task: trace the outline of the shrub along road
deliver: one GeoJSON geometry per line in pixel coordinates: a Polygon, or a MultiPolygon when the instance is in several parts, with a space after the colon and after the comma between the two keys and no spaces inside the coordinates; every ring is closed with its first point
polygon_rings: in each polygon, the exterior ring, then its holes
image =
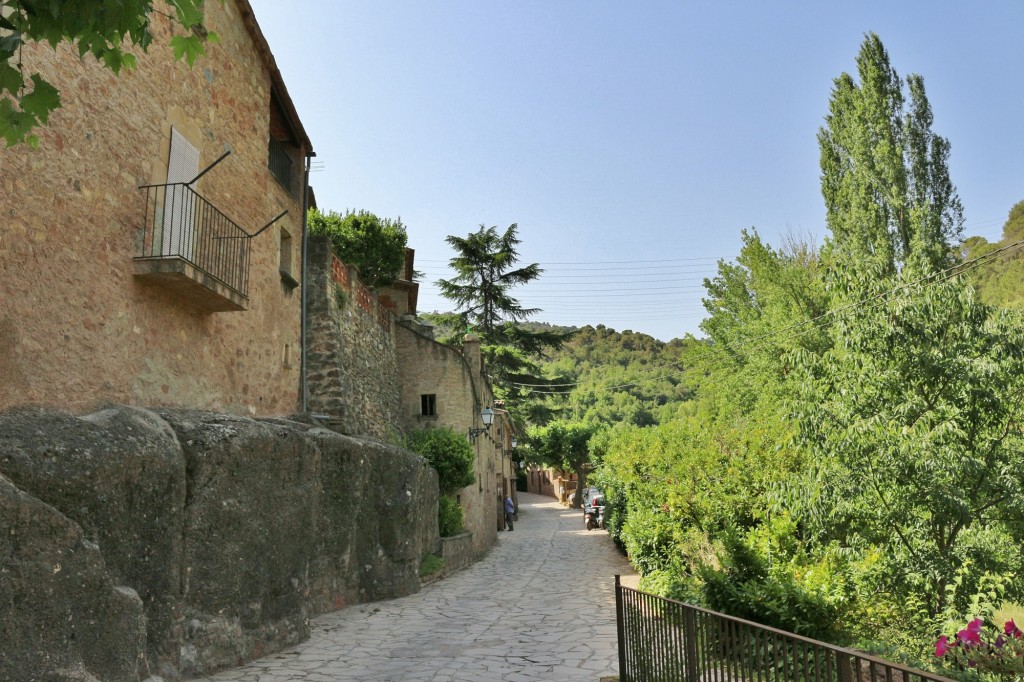
{"type": "Polygon", "coordinates": [[[613,583],[616,572],[624,576],[625,584],[635,585],[635,575],[604,531],[585,531],[581,511],[565,509],[550,498],[520,493],[520,515],[514,532],[501,532],[493,550],[476,565],[424,587],[418,594],[394,600],[357,605],[315,619],[311,640],[285,651],[206,679],[212,681],[241,680],[264,682],[298,680],[314,682],[455,680],[476,682],[489,680],[591,682],[618,671],[613,583]]]}

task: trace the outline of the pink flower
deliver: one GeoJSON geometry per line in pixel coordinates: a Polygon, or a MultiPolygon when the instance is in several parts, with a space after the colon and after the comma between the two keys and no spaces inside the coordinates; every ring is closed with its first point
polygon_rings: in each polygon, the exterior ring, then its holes
{"type": "Polygon", "coordinates": [[[950,646],[947,636],[943,635],[935,642],[935,656],[942,658],[955,644],[950,646]]]}
{"type": "Polygon", "coordinates": [[[1012,618],[1005,623],[1004,627],[1004,631],[1007,636],[1011,636],[1017,639],[1021,638],[1024,634],[1016,625],[1012,618]]]}
{"type": "Polygon", "coordinates": [[[980,634],[982,626],[982,621],[979,617],[970,622],[966,628],[958,632],[957,637],[960,642],[969,645],[981,645],[981,639],[980,634]]]}

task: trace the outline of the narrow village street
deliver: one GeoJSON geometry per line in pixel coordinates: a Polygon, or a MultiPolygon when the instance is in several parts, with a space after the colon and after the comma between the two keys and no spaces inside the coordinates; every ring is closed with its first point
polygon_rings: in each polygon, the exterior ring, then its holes
{"type": "Polygon", "coordinates": [[[425,586],[418,594],[394,600],[357,605],[317,618],[309,642],[206,679],[269,682],[296,680],[313,682],[352,681],[420,681],[424,680],[594,682],[617,671],[615,612],[613,585],[616,572],[624,576],[625,584],[635,585],[635,575],[603,530],[585,531],[581,511],[566,509],[548,497],[520,493],[520,519],[513,532],[500,532],[497,544],[482,561],[449,577],[425,586]]]}

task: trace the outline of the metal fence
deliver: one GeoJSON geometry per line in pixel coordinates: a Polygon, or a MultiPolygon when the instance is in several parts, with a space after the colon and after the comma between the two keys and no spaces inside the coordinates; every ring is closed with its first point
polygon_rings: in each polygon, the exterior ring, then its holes
{"type": "Polygon", "coordinates": [[[247,295],[250,260],[250,235],[190,187],[188,183],[140,186],[146,193],[146,205],[143,219],[144,233],[137,258],[143,259],[179,258],[188,261],[197,268],[243,296],[247,295]]]}
{"type": "Polygon", "coordinates": [[[622,682],[900,682],[954,682],[948,678],[899,665],[861,653],[680,602],[655,596],[623,586],[616,575],[616,603],[620,678],[622,682]]]}

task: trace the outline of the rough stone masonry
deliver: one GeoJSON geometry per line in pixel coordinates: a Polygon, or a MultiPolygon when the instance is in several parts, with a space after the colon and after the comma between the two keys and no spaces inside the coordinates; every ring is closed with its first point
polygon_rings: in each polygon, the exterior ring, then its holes
{"type": "Polygon", "coordinates": [[[81,417],[58,411],[23,409],[0,415],[0,645],[0,679],[132,682],[155,674],[169,680],[205,675],[281,649],[309,637],[309,617],[350,604],[412,593],[419,588],[418,568],[424,554],[438,549],[436,474],[423,459],[401,449],[375,441],[345,436],[310,425],[281,419],[258,420],[208,412],[112,407],[81,417]]]}

